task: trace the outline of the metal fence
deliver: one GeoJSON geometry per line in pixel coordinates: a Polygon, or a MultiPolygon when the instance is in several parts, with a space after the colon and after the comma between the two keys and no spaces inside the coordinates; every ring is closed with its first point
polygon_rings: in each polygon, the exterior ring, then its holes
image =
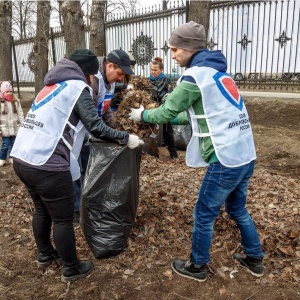
{"type": "MultiPolygon", "coordinates": [[[[228,59],[228,71],[240,86],[246,88],[300,90],[300,61],[299,56],[300,48],[300,1],[294,0],[283,0],[279,1],[213,1],[210,14],[210,24],[208,38],[208,48],[212,50],[220,49],[228,59]]],[[[157,56],[162,57],[165,67],[164,72],[174,79],[181,75],[184,70],[177,65],[176,61],[172,60],[170,50],[168,46],[168,39],[172,31],[179,25],[186,22],[186,8],[178,1],[169,2],[169,8],[163,11],[157,6],[141,10],[134,16],[122,14],[111,15],[105,24],[106,44],[106,52],[116,49],[121,49],[133,55],[136,59],[135,74],[149,76],[150,71],[149,63],[157,56]]],[[[20,82],[33,82],[34,78],[31,66],[32,62],[32,50],[33,42],[28,40],[24,42],[16,41],[17,64],[20,82]]],[[[58,27],[51,31],[51,40],[49,40],[49,67],[52,67],[55,62],[64,57],[65,49],[65,41],[58,27]]],[[[89,46],[89,32],[86,31],[86,45],[89,46]]]]}
{"type": "Polygon", "coordinates": [[[111,16],[111,19],[106,22],[106,46],[107,52],[116,49],[121,49],[132,54],[137,62],[134,72],[139,75],[149,76],[150,72],[150,64],[154,57],[162,57],[164,65],[164,73],[172,75],[174,77],[182,73],[183,69],[179,67],[175,61],[171,59],[171,55],[168,44],[168,39],[172,31],[181,24],[186,23],[186,6],[180,6],[179,1],[173,3],[169,9],[162,11],[157,6],[153,6],[147,10],[141,11],[139,15],[126,17],[122,14],[115,16],[111,16]]]}
{"type": "Polygon", "coordinates": [[[24,40],[14,41],[14,45],[16,54],[16,63],[13,59],[13,79],[15,82],[17,77],[16,72],[16,66],[18,71],[18,76],[20,83],[24,83],[25,82],[31,84],[31,86],[34,81],[34,60],[32,59],[33,55],[33,47],[34,43],[33,39],[28,39],[24,40]]]}
{"type": "Polygon", "coordinates": [[[226,4],[222,3],[213,5],[210,17],[211,23],[209,35],[208,45],[210,49],[221,49],[227,58],[228,62],[228,70],[239,84],[243,86],[261,87],[266,88],[294,88],[299,90],[300,78],[300,61],[299,57],[300,37],[300,1],[294,0],[287,0],[283,1],[245,1],[238,3],[231,1],[226,4]]]}

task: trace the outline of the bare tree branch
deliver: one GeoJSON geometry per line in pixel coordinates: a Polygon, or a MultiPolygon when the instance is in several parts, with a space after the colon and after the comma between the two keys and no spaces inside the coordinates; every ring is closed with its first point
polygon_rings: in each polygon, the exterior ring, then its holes
{"type": "Polygon", "coordinates": [[[20,38],[25,38],[30,37],[35,35],[36,29],[36,17],[37,5],[36,1],[29,1],[15,0],[13,1],[12,2],[13,11],[12,26],[12,34],[17,37],[20,38]]]}

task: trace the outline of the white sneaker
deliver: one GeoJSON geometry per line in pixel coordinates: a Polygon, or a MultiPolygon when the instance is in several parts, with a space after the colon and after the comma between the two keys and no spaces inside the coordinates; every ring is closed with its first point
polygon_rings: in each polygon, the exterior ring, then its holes
{"type": "Polygon", "coordinates": [[[4,160],[0,160],[0,167],[4,165],[6,161],[4,160]]]}

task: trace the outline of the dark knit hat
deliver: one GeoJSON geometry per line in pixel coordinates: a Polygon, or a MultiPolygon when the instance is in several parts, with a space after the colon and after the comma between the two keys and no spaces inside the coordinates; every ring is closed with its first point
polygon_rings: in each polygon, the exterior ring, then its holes
{"type": "Polygon", "coordinates": [[[97,74],[99,67],[99,63],[97,58],[95,54],[91,51],[87,49],[76,49],[70,54],[69,59],[69,60],[73,61],[79,65],[85,75],[90,75],[97,74]]]}
{"type": "Polygon", "coordinates": [[[131,63],[130,59],[128,55],[125,51],[121,50],[112,50],[107,56],[107,58],[110,62],[115,64],[119,66],[125,73],[125,74],[130,75],[134,74],[134,73],[130,67],[131,63]]]}
{"type": "Polygon", "coordinates": [[[183,49],[195,51],[198,51],[203,49],[206,48],[206,35],[204,26],[193,21],[180,25],[171,33],[171,36],[169,40],[169,44],[172,46],[183,49]]]}

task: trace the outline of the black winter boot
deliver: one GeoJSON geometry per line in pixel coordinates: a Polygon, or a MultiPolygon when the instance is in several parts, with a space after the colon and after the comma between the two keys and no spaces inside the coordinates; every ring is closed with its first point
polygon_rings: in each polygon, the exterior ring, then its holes
{"type": "Polygon", "coordinates": [[[264,274],[264,267],[262,263],[263,258],[255,258],[247,256],[244,256],[238,253],[234,253],[233,256],[233,258],[240,262],[241,266],[249,270],[251,274],[257,277],[262,277],[264,274]]]}
{"type": "Polygon", "coordinates": [[[93,269],[93,265],[91,261],[82,261],[84,262],[79,262],[77,266],[75,267],[67,267],[63,268],[61,277],[61,281],[64,283],[75,280],[81,278],[85,277],[89,274],[90,274],[93,269]]]}
{"type": "Polygon", "coordinates": [[[38,268],[44,268],[52,264],[52,262],[56,261],[60,261],[61,259],[58,253],[54,248],[51,253],[47,254],[39,253],[38,256],[37,262],[38,268]]]}

